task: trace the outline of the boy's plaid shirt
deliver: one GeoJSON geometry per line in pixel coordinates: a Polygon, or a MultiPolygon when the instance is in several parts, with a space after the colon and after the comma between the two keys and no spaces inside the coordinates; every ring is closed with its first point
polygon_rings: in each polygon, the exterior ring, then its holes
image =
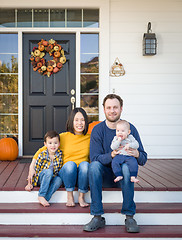
{"type": "MultiPolygon", "coordinates": [[[[48,153],[48,150],[46,150],[39,154],[39,155],[36,161],[35,166],[35,172],[36,172],[32,181],[33,186],[37,186],[39,177],[39,173],[40,174],[42,170],[47,169],[49,169],[51,162],[51,160],[48,153]]],[[[56,176],[60,170],[63,164],[62,156],[62,152],[59,148],[54,155],[53,164],[53,176],[56,176]]]]}

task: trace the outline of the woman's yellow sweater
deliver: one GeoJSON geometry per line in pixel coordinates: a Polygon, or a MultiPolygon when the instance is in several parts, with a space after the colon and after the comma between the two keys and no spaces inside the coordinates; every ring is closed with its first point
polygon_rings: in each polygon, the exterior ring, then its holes
{"type": "MultiPolygon", "coordinates": [[[[75,135],[69,132],[65,132],[58,135],[60,135],[60,144],[59,148],[60,148],[63,154],[62,156],[63,158],[63,164],[64,164],[69,161],[73,161],[74,162],[79,166],[80,163],[84,161],[88,161],[89,163],[89,154],[90,140],[90,136],[89,134],[83,135],[75,135]]],[[[38,150],[35,154],[33,158],[36,159],[37,159],[39,154],[47,148],[44,146],[38,150]]]]}

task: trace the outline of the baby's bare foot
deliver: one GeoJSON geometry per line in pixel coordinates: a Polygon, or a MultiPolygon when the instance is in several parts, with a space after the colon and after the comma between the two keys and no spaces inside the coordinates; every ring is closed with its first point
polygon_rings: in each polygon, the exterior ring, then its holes
{"type": "Polygon", "coordinates": [[[130,181],[131,179],[131,182],[138,183],[140,181],[135,177],[131,177],[130,181]]]}
{"type": "Polygon", "coordinates": [[[114,181],[115,183],[123,179],[123,177],[121,176],[119,176],[115,178],[114,181]]]}
{"type": "Polygon", "coordinates": [[[124,178],[122,176],[118,176],[118,177],[114,179],[114,182],[118,182],[124,178]]]}
{"type": "Polygon", "coordinates": [[[43,197],[39,196],[38,199],[40,204],[45,207],[49,207],[50,205],[47,200],[43,197]]]}

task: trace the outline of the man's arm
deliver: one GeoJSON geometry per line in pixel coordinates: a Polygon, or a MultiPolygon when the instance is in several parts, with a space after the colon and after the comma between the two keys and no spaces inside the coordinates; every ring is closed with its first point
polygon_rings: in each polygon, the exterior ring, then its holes
{"type": "MultiPolygon", "coordinates": [[[[104,149],[103,142],[103,134],[101,130],[96,126],[92,131],[91,135],[90,144],[90,158],[91,162],[96,161],[98,161],[104,165],[107,165],[111,163],[112,159],[111,155],[111,151],[107,153],[106,154],[104,149]]],[[[109,145],[110,147],[110,144],[109,145]]]]}
{"type": "Polygon", "coordinates": [[[134,156],[137,160],[138,164],[142,166],[146,163],[147,159],[147,154],[144,149],[138,132],[136,128],[131,124],[130,123],[131,129],[131,133],[136,140],[139,144],[139,148],[138,149],[134,149],[130,148],[127,152],[132,156],[134,156]]]}

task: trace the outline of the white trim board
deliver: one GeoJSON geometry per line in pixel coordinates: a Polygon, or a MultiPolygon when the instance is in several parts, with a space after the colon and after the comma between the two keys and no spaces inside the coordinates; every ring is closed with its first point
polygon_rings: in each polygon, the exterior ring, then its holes
{"type": "MultiPolygon", "coordinates": [[[[135,197],[134,195],[135,202],[146,203],[144,202],[153,203],[181,203],[182,201],[182,192],[180,191],[148,191],[135,191],[135,197]]],[[[1,191],[1,194],[0,203],[23,203],[38,202],[38,191],[27,192],[25,191],[1,191]]],[[[121,191],[103,191],[103,203],[118,203],[122,202],[122,195],[121,191]]],[[[50,201],[50,202],[55,203],[65,203],[67,199],[67,192],[65,191],[57,191],[52,197],[50,201]]],[[[85,194],[85,200],[90,203],[90,192],[89,192],[85,194]]],[[[75,202],[78,202],[78,193],[76,190],[74,193],[75,202]]]]}

